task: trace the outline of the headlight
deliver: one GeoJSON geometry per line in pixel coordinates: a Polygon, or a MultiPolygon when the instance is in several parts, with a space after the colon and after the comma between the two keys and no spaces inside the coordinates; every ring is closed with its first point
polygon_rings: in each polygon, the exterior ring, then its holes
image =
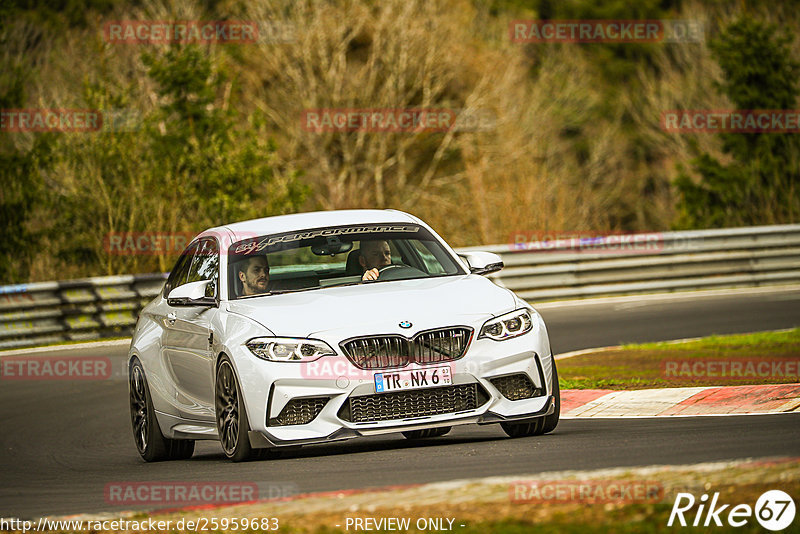
{"type": "Polygon", "coordinates": [[[250,340],[245,344],[254,355],[262,359],[271,361],[292,362],[312,361],[321,357],[337,355],[329,345],[323,341],[310,339],[264,337],[250,340]]]}
{"type": "Polygon", "coordinates": [[[501,341],[522,335],[532,330],[533,324],[529,310],[523,309],[511,312],[490,320],[484,324],[479,335],[479,338],[487,337],[497,341],[501,341]]]}

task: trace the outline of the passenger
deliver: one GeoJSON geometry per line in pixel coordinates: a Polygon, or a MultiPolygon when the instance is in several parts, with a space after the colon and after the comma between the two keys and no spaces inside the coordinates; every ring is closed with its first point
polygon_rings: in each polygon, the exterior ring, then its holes
{"type": "Polygon", "coordinates": [[[260,255],[251,257],[239,262],[236,267],[237,276],[243,285],[242,296],[256,295],[268,292],[269,276],[269,266],[266,256],[260,255]]]}

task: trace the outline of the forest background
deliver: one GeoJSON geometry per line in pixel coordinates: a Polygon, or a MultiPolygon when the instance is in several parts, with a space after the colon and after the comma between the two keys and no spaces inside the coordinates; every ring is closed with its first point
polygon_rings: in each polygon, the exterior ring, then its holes
{"type": "Polygon", "coordinates": [[[109,235],[192,234],[227,222],[301,211],[353,208],[395,208],[419,215],[454,246],[507,243],[519,236],[657,231],[788,223],[800,221],[800,134],[726,134],[666,132],[661,114],[668,110],[798,109],[800,70],[800,3],[794,1],[752,2],[726,0],[389,0],[373,1],[331,0],[55,0],[6,0],[0,4],[0,109],[93,109],[118,118],[114,125],[94,132],[18,132],[0,129],[0,284],[170,270],[176,251],[128,255],[109,253],[109,235]],[[509,36],[509,22],[520,19],[679,19],[702,24],[704,38],[698,43],[516,43],[509,36]],[[436,132],[313,131],[301,123],[305,110],[322,108],[437,108],[487,118],[482,127],[436,132]],[[267,30],[257,43],[129,44],[110,42],[102,29],[112,20],[192,21],[225,20],[252,21],[267,30]]]}

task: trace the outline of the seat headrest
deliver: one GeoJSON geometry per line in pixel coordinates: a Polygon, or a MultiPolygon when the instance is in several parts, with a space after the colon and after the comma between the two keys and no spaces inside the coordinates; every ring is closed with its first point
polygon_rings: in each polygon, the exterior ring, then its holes
{"type": "Polygon", "coordinates": [[[345,271],[347,275],[359,275],[363,274],[363,270],[361,266],[359,261],[360,255],[360,249],[355,249],[350,251],[347,257],[346,263],[346,267],[345,271]]]}

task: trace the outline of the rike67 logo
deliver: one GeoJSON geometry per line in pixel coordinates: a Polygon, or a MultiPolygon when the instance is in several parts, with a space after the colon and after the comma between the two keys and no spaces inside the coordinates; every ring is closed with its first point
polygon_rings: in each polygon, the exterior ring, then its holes
{"type": "Polygon", "coordinates": [[[756,502],[754,508],[747,504],[738,504],[731,507],[731,504],[719,504],[719,492],[715,492],[709,502],[709,495],[703,494],[699,499],[697,509],[693,515],[690,511],[696,504],[696,498],[690,493],[678,493],[666,526],[672,526],[676,519],[681,526],[687,526],[687,520],[684,516],[685,512],[689,519],[694,515],[691,526],[696,527],[723,526],[724,522],[733,527],[741,527],[747,524],[754,516],[758,523],[764,528],[771,531],[780,531],[791,525],[795,517],[796,511],[794,500],[786,493],[780,490],[769,490],[761,495],[756,502]]]}

